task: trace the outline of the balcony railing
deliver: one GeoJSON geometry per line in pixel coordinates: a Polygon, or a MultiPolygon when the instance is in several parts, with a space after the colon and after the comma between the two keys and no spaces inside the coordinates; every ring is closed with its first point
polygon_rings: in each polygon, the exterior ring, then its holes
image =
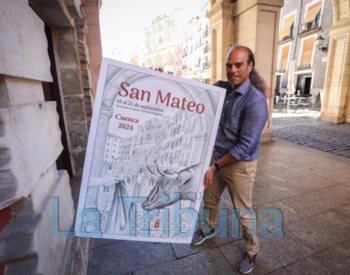
{"type": "Polygon", "coordinates": [[[297,69],[300,70],[307,69],[311,68],[311,64],[305,64],[303,65],[297,66],[297,69]]]}
{"type": "Polygon", "coordinates": [[[276,70],[278,71],[276,72],[281,73],[286,73],[286,69],[284,68],[285,69],[280,68],[276,70]]]}
{"type": "Polygon", "coordinates": [[[209,52],[210,48],[209,45],[206,45],[203,49],[203,53],[205,53],[209,52]]]}
{"type": "Polygon", "coordinates": [[[284,42],[290,40],[294,38],[293,36],[287,36],[278,41],[278,43],[284,42]]]}
{"type": "Polygon", "coordinates": [[[298,34],[301,35],[311,32],[316,31],[321,29],[321,28],[317,22],[316,24],[312,26],[313,25],[309,26],[311,25],[306,25],[306,29],[303,30],[298,34]]]}
{"type": "Polygon", "coordinates": [[[210,61],[205,62],[203,64],[203,68],[205,69],[210,68],[210,61]]]}

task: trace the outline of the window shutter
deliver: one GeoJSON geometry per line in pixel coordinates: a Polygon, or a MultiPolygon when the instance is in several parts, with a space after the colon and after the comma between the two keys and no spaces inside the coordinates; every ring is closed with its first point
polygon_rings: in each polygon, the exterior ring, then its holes
{"type": "Polygon", "coordinates": [[[286,69],[287,65],[288,58],[290,46],[285,46],[287,47],[283,47],[282,50],[281,64],[280,69],[282,70],[286,69]]]}
{"type": "Polygon", "coordinates": [[[307,24],[314,21],[316,17],[322,6],[322,1],[310,7],[304,20],[301,24],[307,24]]]}
{"type": "Polygon", "coordinates": [[[285,37],[289,35],[291,26],[293,25],[295,19],[295,15],[292,15],[292,16],[285,18],[283,23],[283,27],[280,33],[280,40],[281,40],[285,37]]]}
{"type": "Polygon", "coordinates": [[[301,66],[302,66],[306,65],[311,64],[311,60],[313,51],[315,38],[314,37],[309,39],[308,39],[304,41],[303,51],[302,55],[301,66]]]}

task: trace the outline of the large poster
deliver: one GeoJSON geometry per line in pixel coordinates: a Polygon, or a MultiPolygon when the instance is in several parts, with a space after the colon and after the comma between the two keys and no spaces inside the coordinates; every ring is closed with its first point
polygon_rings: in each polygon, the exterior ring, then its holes
{"type": "Polygon", "coordinates": [[[107,59],[103,59],[95,101],[83,174],[75,230],[77,236],[144,241],[189,243],[196,228],[197,215],[203,195],[203,180],[205,172],[209,166],[225,94],[224,89],[192,81],[179,77],[107,59]]]}

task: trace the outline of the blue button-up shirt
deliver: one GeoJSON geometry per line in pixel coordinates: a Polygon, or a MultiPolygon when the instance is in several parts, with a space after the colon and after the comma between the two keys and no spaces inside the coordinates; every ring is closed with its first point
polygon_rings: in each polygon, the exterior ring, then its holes
{"type": "Polygon", "coordinates": [[[248,160],[255,160],[258,156],[261,133],[268,118],[268,109],[265,95],[254,86],[249,79],[235,91],[230,91],[229,82],[219,81],[213,85],[227,89],[225,100],[220,121],[214,148],[214,153],[219,157],[223,157],[228,151],[237,161],[248,160]]]}

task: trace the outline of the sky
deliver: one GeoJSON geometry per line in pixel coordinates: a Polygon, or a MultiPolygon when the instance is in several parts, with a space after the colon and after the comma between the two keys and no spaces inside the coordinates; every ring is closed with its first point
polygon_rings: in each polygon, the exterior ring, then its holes
{"type": "Polygon", "coordinates": [[[135,46],[144,41],[144,28],[149,26],[156,17],[165,14],[171,14],[174,9],[181,8],[183,12],[183,18],[185,22],[189,22],[191,18],[197,15],[199,11],[209,0],[136,0],[132,1],[112,0],[103,0],[100,12],[100,24],[102,44],[103,53],[104,57],[114,58],[114,59],[129,63],[132,52],[135,46]]]}

